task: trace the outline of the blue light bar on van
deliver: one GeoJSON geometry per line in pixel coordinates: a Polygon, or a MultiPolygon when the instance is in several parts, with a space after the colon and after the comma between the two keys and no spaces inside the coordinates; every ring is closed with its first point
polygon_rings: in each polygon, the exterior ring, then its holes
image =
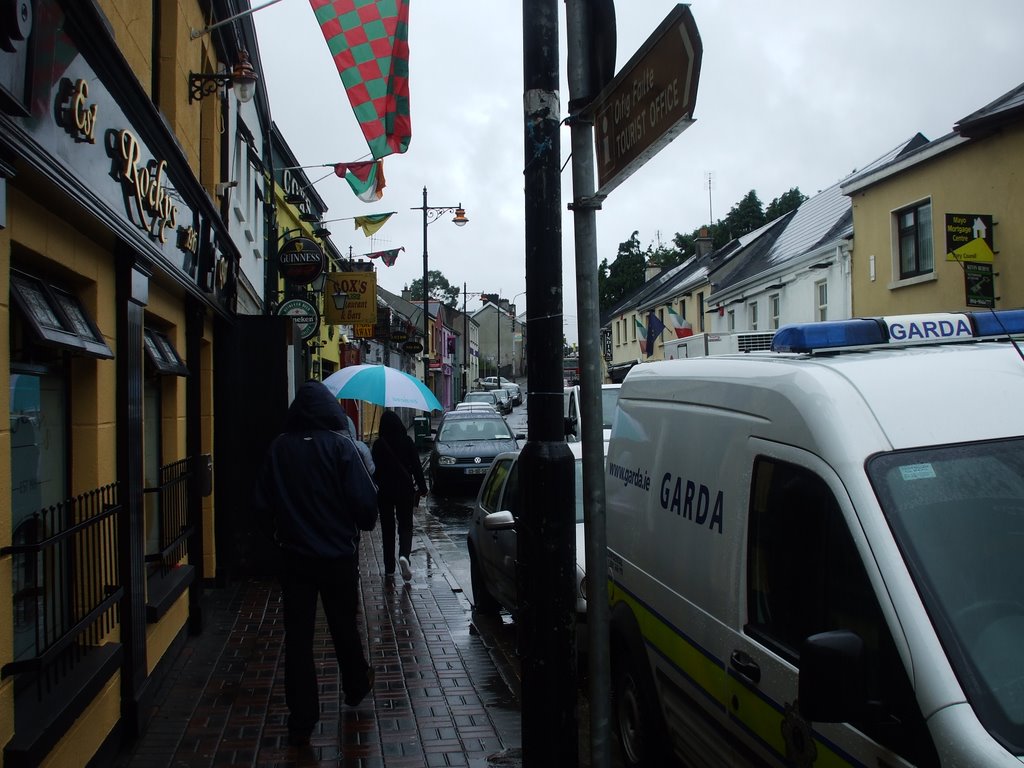
{"type": "Polygon", "coordinates": [[[785,325],[774,334],[771,350],[777,352],[811,352],[820,350],[879,345],[899,345],[947,342],[1024,333],[1024,310],[1005,310],[999,311],[972,313],[938,313],[851,319],[840,321],[785,325]]]}

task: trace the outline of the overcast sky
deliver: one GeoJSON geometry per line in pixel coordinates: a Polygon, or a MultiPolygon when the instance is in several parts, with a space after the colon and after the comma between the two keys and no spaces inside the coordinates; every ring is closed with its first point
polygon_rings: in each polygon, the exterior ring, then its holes
{"type": "MultiPolygon", "coordinates": [[[[643,248],[720,218],[752,188],[765,205],[794,186],[809,196],[824,189],[919,132],[932,140],[949,132],[958,120],[1024,82],[1024,0],[857,0],[693,0],[691,7],[704,49],[694,116],[697,121],[611,193],[597,214],[598,258],[613,261],[619,245],[636,230],[643,248]]],[[[428,226],[429,268],[441,271],[452,284],[467,287],[469,312],[480,308],[479,292],[496,292],[525,309],[524,251],[522,1],[410,0],[410,85],[412,138],[408,152],[385,158],[386,190],[378,203],[361,203],[343,180],[331,175],[314,185],[329,207],[326,219],[394,211],[398,213],[371,239],[345,220],[328,225],[338,249],[355,254],[405,247],[394,267],[377,263],[379,285],[397,294],[423,271],[422,212],[422,188],[428,187],[428,206],[464,206],[470,223],[459,229],[445,216],[428,226]]],[[[312,165],[368,159],[368,150],[308,0],[283,0],[254,13],[261,55],[261,86],[268,89],[273,118],[301,163],[312,165]]],[[[677,4],[667,0],[617,0],[617,72],[677,4]]],[[[570,167],[562,172],[563,289],[566,337],[575,342],[576,299],[570,167]]],[[[564,5],[560,4],[562,115],[567,109],[564,5]]],[[[569,131],[563,128],[561,163],[569,158],[569,131]]],[[[315,182],[331,169],[310,168],[305,173],[315,182]]]]}

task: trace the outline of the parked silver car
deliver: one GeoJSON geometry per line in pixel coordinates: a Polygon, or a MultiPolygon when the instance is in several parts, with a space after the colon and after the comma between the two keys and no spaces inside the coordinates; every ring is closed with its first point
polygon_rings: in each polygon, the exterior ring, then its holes
{"type": "MultiPolygon", "coordinates": [[[[469,552],[474,610],[481,613],[497,613],[502,607],[515,617],[519,606],[516,586],[517,536],[516,526],[520,513],[520,481],[517,467],[518,451],[499,454],[492,463],[481,485],[467,533],[467,544],[469,552]]],[[[575,458],[576,510],[576,608],[579,621],[584,621],[586,613],[585,582],[585,549],[582,480],[582,443],[570,443],[569,447],[575,458]]]]}

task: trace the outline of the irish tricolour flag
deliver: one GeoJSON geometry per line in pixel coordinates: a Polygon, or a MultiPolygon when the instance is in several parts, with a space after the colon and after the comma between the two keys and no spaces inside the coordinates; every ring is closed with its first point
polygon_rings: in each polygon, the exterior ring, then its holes
{"type": "Polygon", "coordinates": [[[673,328],[676,338],[683,338],[693,335],[692,325],[687,321],[673,309],[669,306],[668,311],[668,317],[669,325],[673,328]]]}

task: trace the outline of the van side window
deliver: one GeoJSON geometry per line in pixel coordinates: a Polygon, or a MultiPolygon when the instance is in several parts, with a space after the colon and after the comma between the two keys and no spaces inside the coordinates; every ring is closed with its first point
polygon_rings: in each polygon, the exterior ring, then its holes
{"type": "Polygon", "coordinates": [[[857,633],[864,641],[867,660],[869,712],[861,721],[850,723],[877,741],[918,765],[937,764],[938,760],[906,674],[857,551],[835,498],[821,478],[802,467],[761,457],[754,462],[747,558],[747,635],[799,668],[799,653],[803,640],[811,634],[842,628],[857,633]]]}

